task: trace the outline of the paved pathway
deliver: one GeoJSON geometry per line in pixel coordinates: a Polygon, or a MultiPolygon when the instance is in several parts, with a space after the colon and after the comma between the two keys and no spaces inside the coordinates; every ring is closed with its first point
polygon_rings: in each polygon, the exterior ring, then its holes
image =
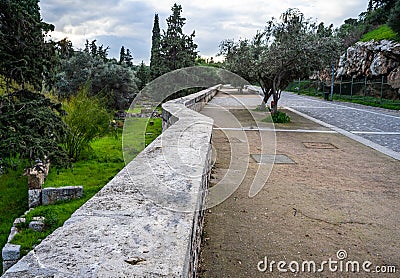
{"type": "Polygon", "coordinates": [[[363,143],[399,160],[400,160],[400,111],[395,111],[351,103],[341,102],[328,102],[312,97],[298,95],[291,93],[283,92],[279,105],[291,108],[301,113],[311,117],[336,128],[336,130],[345,135],[363,143]]]}
{"type": "MultiPolygon", "coordinates": [[[[271,172],[259,166],[269,163],[257,163],[255,156],[272,154],[265,144],[275,141],[262,138],[272,132],[263,120],[266,113],[254,110],[260,98],[254,95],[233,95],[219,94],[200,112],[215,119],[212,140],[215,160],[211,177],[211,190],[232,189],[232,194],[225,201],[206,210],[203,240],[198,273],[200,278],[229,277],[281,277],[285,274],[275,267],[278,261],[286,262],[285,270],[289,271],[287,277],[351,277],[353,273],[331,272],[326,267],[322,273],[308,270],[292,273],[286,267],[292,262],[315,262],[319,269],[324,265],[323,261],[342,259],[337,255],[348,252],[343,263],[371,261],[374,268],[385,265],[400,268],[400,235],[399,170],[400,162],[339,134],[337,127],[322,126],[290,111],[291,124],[276,124],[276,153],[287,156],[296,163],[281,162],[274,164],[271,172]],[[262,188],[254,197],[248,197],[258,176],[267,178],[262,188]],[[311,143],[330,143],[331,149],[311,143]],[[245,172],[243,180],[236,176],[245,172]]],[[[312,108],[308,107],[309,98],[286,94],[282,98],[282,104],[307,112],[302,106],[313,112],[312,108]]],[[[353,111],[346,107],[322,108],[335,104],[319,101],[313,106],[316,111],[353,111]]],[[[378,277],[376,273],[361,272],[357,277],[378,277]]],[[[396,274],[380,275],[386,277],[397,277],[396,274]]]]}

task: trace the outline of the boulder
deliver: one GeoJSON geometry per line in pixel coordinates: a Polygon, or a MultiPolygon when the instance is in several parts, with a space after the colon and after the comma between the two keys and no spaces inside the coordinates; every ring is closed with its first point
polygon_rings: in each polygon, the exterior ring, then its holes
{"type": "Polygon", "coordinates": [[[399,77],[397,68],[400,66],[400,43],[384,40],[378,42],[374,41],[362,42],[358,42],[353,46],[348,48],[346,52],[339,58],[338,65],[336,72],[336,78],[345,77],[350,77],[365,76],[369,77],[378,76],[388,76],[389,84],[394,84],[394,87],[400,81],[396,81],[399,77]],[[392,74],[393,70],[396,72],[392,74]]]}

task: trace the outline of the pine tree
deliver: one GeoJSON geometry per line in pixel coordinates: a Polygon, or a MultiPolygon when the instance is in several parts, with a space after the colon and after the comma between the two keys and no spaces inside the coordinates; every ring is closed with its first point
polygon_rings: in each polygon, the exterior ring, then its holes
{"type": "Polygon", "coordinates": [[[84,52],[90,54],[90,49],[89,42],[86,38],[85,49],[84,47],[84,52]]]}
{"type": "Polygon", "coordinates": [[[39,90],[42,86],[43,76],[47,74],[45,71],[55,66],[50,63],[51,59],[48,55],[54,54],[54,49],[52,44],[45,42],[44,37],[47,32],[54,30],[54,26],[43,22],[40,15],[39,0],[28,0],[24,1],[10,0],[6,1],[2,0],[0,4],[0,75],[4,76],[8,85],[13,81],[23,86],[25,83],[29,83],[39,90]]]}
{"type": "Polygon", "coordinates": [[[142,61],[136,73],[136,76],[138,80],[137,82],[137,86],[139,90],[141,90],[145,87],[148,82],[150,78],[150,74],[148,68],[144,63],[143,61],[142,61]]]}
{"type": "Polygon", "coordinates": [[[96,41],[98,40],[93,40],[90,45],[90,52],[93,57],[96,57],[97,55],[97,48],[96,41]]]}
{"type": "Polygon", "coordinates": [[[153,27],[152,34],[152,46],[151,50],[150,67],[150,71],[151,79],[154,79],[160,76],[161,76],[162,72],[161,67],[161,57],[160,52],[161,36],[159,24],[159,18],[158,14],[155,14],[153,27]]]}
{"type": "Polygon", "coordinates": [[[174,4],[172,8],[172,15],[167,18],[167,31],[163,31],[163,35],[161,38],[161,60],[163,73],[164,73],[185,67],[194,66],[197,55],[197,45],[194,43],[195,31],[189,36],[183,33],[183,29],[186,19],[181,16],[182,10],[181,5],[174,4]]]}
{"type": "Polygon", "coordinates": [[[50,159],[52,164],[58,166],[65,166],[69,164],[69,160],[65,152],[60,146],[63,141],[68,130],[66,126],[61,119],[63,111],[60,104],[53,103],[50,99],[39,93],[35,93],[27,90],[20,90],[5,96],[0,96],[0,159],[0,164],[6,167],[12,165],[12,161],[20,161],[26,159],[31,162],[39,159],[43,161],[47,158],[50,159]]]}
{"type": "Polygon", "coordinates": [[[97,53],[97,57],[104,61],[107,61],[108,51],[109,49],[108,45],[105,49],[103,44],[98,47],[97,53]]]}
{"type": "Polygon", "coordinates": [[[125,49],[123,45],[120,50],[119,65],[120,63],[120,65],[124,63],[125,59],[125,49]]]}
{"type": "Polygon", "coordinates": [[[369,14],[373,9],[373,0],[369,0],[367,11],[369,14]]]}
{"type": "Polygon", "coordinates": [[[133,58],[131,53],[129,48],[128,50],[127,48],[126,53],[126,54],[124,58],[125,63],[128,67],[132,67],[133,65],[133,61],[132,63],[133,58]]]}

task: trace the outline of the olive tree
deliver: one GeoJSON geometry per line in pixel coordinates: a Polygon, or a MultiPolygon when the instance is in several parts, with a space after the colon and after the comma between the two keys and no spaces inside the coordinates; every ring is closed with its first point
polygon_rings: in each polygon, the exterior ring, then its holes
{"type": "Polygon", "coordinates": [[[277,111],[277,106],[282,92],[290,82],[297,78],[307,77],[314,71],[324,68],[332,62],[338,55],[340,50],[338,40],[329,32],[321,32],[321,26],[310,20],[305,18],[303,14],[297,9],[290,9],[281,15],[280,20],[272,19],[268,21],[264,30],[258,32],[252,40],[226,41],[222,42],[220,48],[220,53],[225,56],[225,66],[230,70],[238,74],[252,82],[258,83],[262,89],[264,94],[263,104],[264,104],[272,97],[274,102],[272,109],[273,114],[277,111]]]}

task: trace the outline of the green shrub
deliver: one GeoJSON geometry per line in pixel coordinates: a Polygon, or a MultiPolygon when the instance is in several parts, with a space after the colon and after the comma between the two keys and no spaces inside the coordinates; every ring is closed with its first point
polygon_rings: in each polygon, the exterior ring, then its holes
{"type": "Polygon", "coordinates": [[[272,115],[272,119],[274,122],[275,123],[286,123],[290,122],[290,115],[289,117],[286,113],[281,111],[277,111],[277,112],[270,114],[272,115]]]}
{"type": "Polygon", "coordinates": [[[70,98],[64,107],[67,115],[63,117],[64,122],[68,125],[69,131],[64,146],[69,156],[76,161],[78,160],[83,150],[88,148],[90,142],[104,134],[108,129],[110,121],[110,116],[105,108],[101,104],[97,98],[88,98],[88,88],[86,87],[79,91],[77,95],[70,98]]]}
{"type": "Polygon", "coordinates": [[[290,116],[286,114],[287,113],[281,111],[277,111],[277,112],[269,114],[266,118],[261,121],[266,122],[271,122],[273,121],[275,123],[289,123],[290,121],[290,116]]]}

